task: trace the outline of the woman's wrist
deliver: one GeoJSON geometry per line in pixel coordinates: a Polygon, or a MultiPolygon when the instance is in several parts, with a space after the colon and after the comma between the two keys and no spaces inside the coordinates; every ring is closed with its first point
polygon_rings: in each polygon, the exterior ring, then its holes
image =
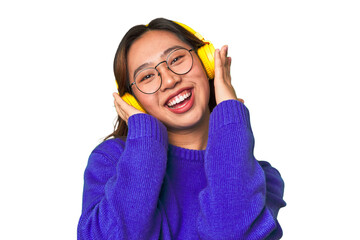
{"type": "Polygon", "coordinates": [[[128,134],[127,139],[150,138],[159,142],[165,146],[167,146],[168,142],[167,130],[164,124],[162,124],[159,120],[152,116],[148,114],[140,113],[133,115],[129,117],[128,122],[128,134]]]}
{"type": "Polygon", "coordinates": [[[250,123],[249,112],[246,106],[239,100],[230,99],[221,102],[214,108],[210,116],[209,129],[209,135],[226,125],[236,123],[241,123],[246,125],[244,126],[250,127],[250,123]]]}

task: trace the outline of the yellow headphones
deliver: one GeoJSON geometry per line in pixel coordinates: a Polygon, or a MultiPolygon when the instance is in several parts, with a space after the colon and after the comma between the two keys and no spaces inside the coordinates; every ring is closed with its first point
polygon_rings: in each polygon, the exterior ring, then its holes
{"type": "Polygon", "coordinates": [[[213,45],[210,41],[205,40],[203,36],[191,28],[187,26],[184,24],[177,22],[173,21],[176,23],[186,29],[204,43],[205,45],[198,49],[197,52],[198,55],[203,64],[209,79],[213,79],[214,77],[215,70],[214,57],[215,49],[213,45]]]}
{"type": "MultiPolygon", "coordinates": [[[[215,70],[214,57],[215,49],[213,45],[210,41],[205,40],[202,36],[202,35],[195,31],[191,28],[184,24],[174,21],[174,22],[187,30],[195,36],[204,43],[204,46],[200,47],[197,51],[197,53],[205,69],[207,75],[209,79],[213,79],[215,74],[215,70]]],[[[130,105],[145,113],[147,113],[146,112],[137,100],[130,93],[126,92],[121,98],[130,105]]],[[[118,90],[118,85],[116,81],[117,88],[118,90]]]]}

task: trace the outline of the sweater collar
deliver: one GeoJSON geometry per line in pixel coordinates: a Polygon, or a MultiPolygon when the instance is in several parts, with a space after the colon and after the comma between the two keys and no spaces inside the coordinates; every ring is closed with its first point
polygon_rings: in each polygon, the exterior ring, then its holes
{"type": "Polygon", "coordinates": [[[183,148],[173,145],[169,144],[168,147],[168,157],[175,160],[178,160],[183,161],[181,160],[196,162],[203,162],[204,160],[205,150],[196,150],[183,148]]]}

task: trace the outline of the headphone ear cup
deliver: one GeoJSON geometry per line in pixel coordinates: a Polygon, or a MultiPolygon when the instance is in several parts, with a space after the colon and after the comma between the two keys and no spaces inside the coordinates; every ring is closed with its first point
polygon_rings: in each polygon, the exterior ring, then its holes
{"type": "Polygon", "coordinates": [[[209,43],[198,49],[197,53],[199,57],[202,62],[206,72],[209,79],[214,79],[215,71],[214,55],[215,51],[213,44],[209,43]]]}
{"type": "Polygon", "coordinates": [[[126,92],[121,98],[127,103],[132,106],[141,111],[142,112],[146,113],[146,112],[137,100],[136,100],[134,96],[129,93],[126,92]]]}

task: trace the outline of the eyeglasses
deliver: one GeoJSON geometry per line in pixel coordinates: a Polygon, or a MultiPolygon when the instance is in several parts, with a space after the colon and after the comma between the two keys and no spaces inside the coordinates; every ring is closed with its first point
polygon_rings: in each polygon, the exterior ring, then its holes
{"type": "Polygon", "coordinates": [[[130,84],[130,89],[134,84],[138,89],[138,90],[145,94],[152,94],[158,91],[162,84],[162,80],[160,72],[157,69],[158,66],[163,63],[166,63],[168,69],[172,72],[178,75],[182,75],[186,74],[191,70],[193,63],[193,57],[191,51],[194,49],[178,48],[169,53],[165,61],[160,62],[154,67],[144,69],[137,73],[134,78],[134,82],[130,84]]]}

